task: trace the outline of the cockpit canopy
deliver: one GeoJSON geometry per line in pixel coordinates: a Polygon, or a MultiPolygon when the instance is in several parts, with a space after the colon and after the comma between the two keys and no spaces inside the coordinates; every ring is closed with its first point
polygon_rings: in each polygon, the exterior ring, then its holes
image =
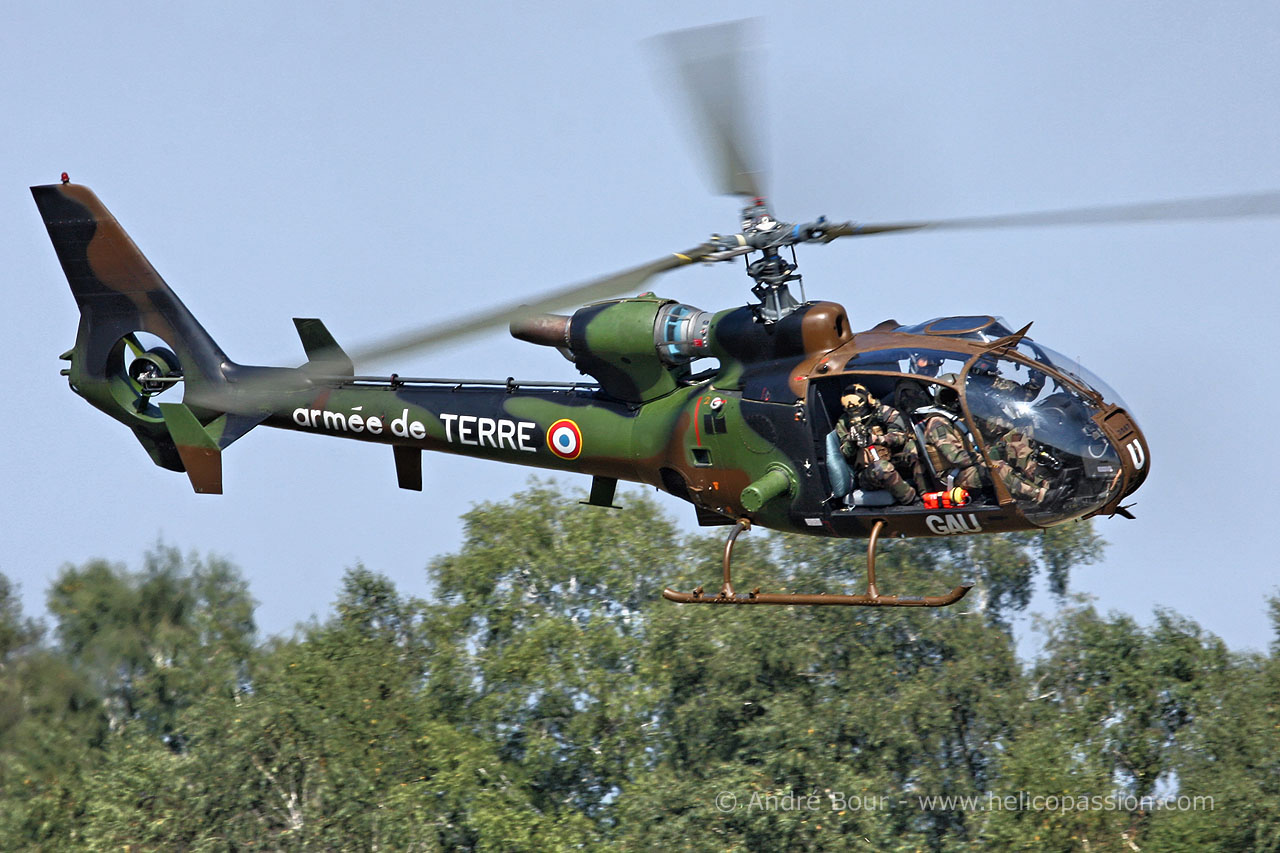
{"type": "MultiPolygon", "coordinates": [[[[956,338],[989,343],[1011,336],[1013,332],[1004,318],[987,315],[936,318],[919,324],[900,326],[893,331],[912,334],[956,338]]],[[[1096,392],[1107,402],[1128,409],[1127,405],[1111,387],[1082,365],[1046,346],[1023,336],[1016,346],[1016,352],[1028,359],[1058,370],[1088,390],[1096,392]]],[[[938,341],[938,350],[946,350],[946,341],[938,341]]],[[[968,353],[957,357],[964,361],[968,360],[968,353]]],[[[878,356],[882,353],[866,353],[865,356],[878,356]]],[[[948,353],[942,352],[941,357],[947,357],[948,353]]],[[[932,356],[937,357],[940,353],[934,352],[932,356]]]]}
{"type": "Polygon", "coordinates": [[[1005,486],[1027,517],[1038,523],[1051,523],[1097,510],[1115,498],[1122,484],[1123,469],[1118,450],[1106,437],[1096,419],[1102,413],[1101,401],[1090,389],[1038,369],[1042,362],[983,354],[972,361],[964,380],[963,400],[977,441],[988,458],[990,470],[1005,486]]]}
{"type": "Polygon", "coordinates": [[[1009,336],[1012,332],[1003,318],[986,315],[976,315],[935,318],[918,324],[907,326],[900,326],[894,331],[912,334],[967,338],[990,342],[1009,336]]]}
{"type": "MultiPolygon", "coordinates": [[[[920,336],[922,345],[860,352],[848,361],[842,374],[817,381],[820,397],[834,419],[841,415],[837,398],[842,389],[855,382],[863,384],[883,402],[899,410],[913,428],[939,413],[949,416],[980,464],[985,464],[983,492],[974,499],[995,502],[1007,494],[1029,520],[1044,526],[1097,511],[1118,497],[1124,482],[1119,451],[1100,428],[1100,415],[1112,405],[1125,405],[1111,388],[1077,363],[1024,336],[1012,347],[1001,347],[998,354],[981,346],[1013,335],[1002,318],[988,316],[945,317],[889,331],[920,336]]],[[[955,472],[929,470],[930,487],[947,488],[955,472]]],[[[938,466],[928,464],[925,446],[920,455],[930,469],[938,466]]],[[[917,428],[917,441],[925,443],[924,433],[917,428]]]]}

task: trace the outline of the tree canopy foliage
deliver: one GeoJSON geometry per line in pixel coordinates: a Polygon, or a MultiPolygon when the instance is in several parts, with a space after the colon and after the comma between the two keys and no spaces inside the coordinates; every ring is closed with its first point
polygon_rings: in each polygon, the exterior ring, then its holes
{"type": "MultiPolygon", "coordinates": [[[[48,591],[48,626],[24,615],[9,581],[0,576],[0,834],[6,849],[253,850],[579,850],[588,849],[960,851],[1280,850],[1280,601],[1271,602],[1278,638],[1270,653],[1236,653],[1177,613],[1157,612],[1149,625],[1066,596],[1071,568],[1098,558],[1103,545],[1086,522],[1037,534],[885,542],[877,567],[884,592],[935,593],[968,576],[979,583],[968,599],[944,609],[681,607],[657,597],[664,583],[713,585],[719,574],[720,536],[686,536],[639,492],[622,512],[587,508],[537,482],[512,500],[478,506],[465,515],[465,543],[430,563],[420,599],[364,566],[348,570],[331,613],[287,638],[259,638],[246,580],[227,561],[156,547],[137,571],[99,561],[64,569],[48,591]],[[1037,576],[1060,596],[1061,610],[1041,626],[1048,641],[1036,661],[1020,661],[1009,622],[1027,609],[1037,576]]],[[[854,590],[864,582],[865,544],[750,533],[736,550],[738,584],[799,591],[854,590]]]]}

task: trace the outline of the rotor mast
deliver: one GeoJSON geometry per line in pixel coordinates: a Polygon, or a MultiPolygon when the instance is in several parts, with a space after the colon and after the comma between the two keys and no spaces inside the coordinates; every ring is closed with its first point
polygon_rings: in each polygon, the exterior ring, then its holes
{"type": "Polygon", "coordinates": [[[784,223],[774,217],[763,197],[757,195],[742,210],[742,233],[726,236],[713,233],[709,245],[714,249],[703,258],[703,262],[717,262],[758,251],[761,257],[746,262],[746,273],[754,282],[751,291],[761,301],[755,308],[761,320],[767,323],[777,322],[800,306],[805,299],[802,278],[798,271],[795,248],[796,243],[825,239],[829,228],[826,218],[821,216],[813,222],[801,224],[784,223]],[[790,282],[797,282],[801,287],[800,301],[790,291],[790,282]],[[785,248],[791,248],[791,260],[785,259],[780,251],[785,248]]]}

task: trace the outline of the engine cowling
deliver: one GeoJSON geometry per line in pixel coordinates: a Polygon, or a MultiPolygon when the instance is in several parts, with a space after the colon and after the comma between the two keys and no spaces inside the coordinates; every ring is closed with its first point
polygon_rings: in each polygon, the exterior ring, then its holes
{"type": "Polygon", "coordinates": [[[571,357],[581,372],[595,378],[607,394],[621,400],[639,403],[663,396],[677,389],[679,380],[690,373],[688,364],[705,353],[712,315],[690,306],[650,295],[597,303],[581,308],[570,317],[548,314],[533,315],[511,323],[511,333],[518,339],[560,349],[571,357]]]}

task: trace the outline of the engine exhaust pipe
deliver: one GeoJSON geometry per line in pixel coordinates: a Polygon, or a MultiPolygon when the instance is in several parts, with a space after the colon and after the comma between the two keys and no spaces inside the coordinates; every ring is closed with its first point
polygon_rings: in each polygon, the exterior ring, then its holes
{"type": "Polygon", "coordinates": [[[569,337],[571,317],[557,314],[537,313],[512,320],[509,327],[511,335],[517,339],[531,343],[565,350],[569,349],[569,337]]]}

